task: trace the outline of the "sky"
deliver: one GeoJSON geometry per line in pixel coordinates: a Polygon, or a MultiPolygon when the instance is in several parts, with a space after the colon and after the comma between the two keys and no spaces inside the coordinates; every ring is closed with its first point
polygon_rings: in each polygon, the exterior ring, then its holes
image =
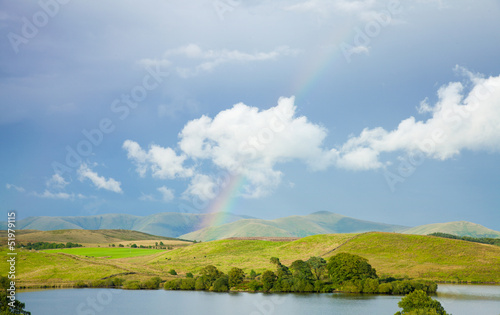
{"type": "Polygon", "coordinates": [[[3,214],[16,209],[18,219],[34,216],[78,216],[119,213],[144,216],[160,212],[204,213],[222,211],[267,219],[329,211],[360,219],[408,226],[466,220],[500,231],[500,32],[500,5],[499,1],[443,0],[388,1],[384,0],[288,0],[104,1],[39,0],[0,2],[0,209],[3,214]]]}

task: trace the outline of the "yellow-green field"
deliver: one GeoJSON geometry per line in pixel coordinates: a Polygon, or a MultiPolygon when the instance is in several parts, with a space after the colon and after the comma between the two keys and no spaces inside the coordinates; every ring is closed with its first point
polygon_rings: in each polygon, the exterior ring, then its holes
{"type": "Polygon", "coordinates": [[[45,252],[54,253],[64,253],[74,255],[78,255],[88,257],[111,259],[131,257],[144,256],[150,255],[162,252],[165,250],[154,249],[134,248],[65,248],[63,249],[55,249],[45,250],[45,252]]]}
{"type": "MultiPolygon", "coordinates": [[[[226,273],[232,267],[240,267],[248,274],[252,268],[258,272],[274,268],[269,261],[270,257],[279,257],[283,264],[290,265],[294,260],[301,259],[305,260],[312,256],[321,256],[327,258],[340,252],[349,252],[367,258],[380,275],[440,281],[500,282],[500,247],[463,241],[426,236],[374,232],[359,234],[332,234],[311,236],[289,242],[277,242],[257,240],[222,240],[195,244],[169,250],[160,250],[117,248],[83,248],[37,251],[18,250],[17,281],[22,286],[59,285],[69,286],[79,280],[92,281],[115,275],[127,279],[146,279],[157,275],[164,279],[172,278],[168,271],[174,268],[181,277],[188,272],[196,273],[210,263],[226,273]]],[[[7,273],[7,264],[0,264],[0,271],[3,276],[7,273]]],[[[6,249],[2,249],[0,255],[5,255],[6,249]]]]}

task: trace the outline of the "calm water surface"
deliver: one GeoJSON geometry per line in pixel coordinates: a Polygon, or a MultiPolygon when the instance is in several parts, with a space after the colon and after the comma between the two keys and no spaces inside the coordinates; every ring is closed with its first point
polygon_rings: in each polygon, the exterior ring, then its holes
{"type": "MultiPolygon", "coordinates": [[[[192,291],[166,291],[162,290],[146,291],[137,291],[102,289],[62,289],[25,292],[18,293],[18,298],[26,304],[26,309],[31,311],[33,315],[62,314],[92,315],[96,314],[117,315],[140,314],[160,314],[249,315],[285,315],[300,314],[313,315],[336,314],[390,315],[400,310],[397,305],[402,296],[364,295],[334,294],[272,294],[250,293],[216,293],[192,291]]],[[[470,285],[440,285],[436,299],[440,301],[446,310],[454,315],[500,315],[500,286],[470,285]]]]}

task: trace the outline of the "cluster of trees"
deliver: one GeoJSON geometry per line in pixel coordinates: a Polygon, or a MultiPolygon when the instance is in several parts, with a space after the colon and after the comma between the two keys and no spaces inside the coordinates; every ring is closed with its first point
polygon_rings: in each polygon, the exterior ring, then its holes
{"type": "Polygon", "coordinates": [[[97,280],[89,282],[79,281],[73,286],[76,288],[120,288],[133,290],[148,289],[159,289],[162,279],[156,276],[149,279],[143,281],[135,280],[130,280],[126,281],[122,278],[115,277],[103,280],[97,280]]]}
{"type": "Polygon", "coordinates": [[[167,290],[207,290],[217,292],[226,292],[231,288],[236,287],[242,283],[245,277],[243,270],[235,267],[230,270],[227,275],[220,271],[214,265],[209,265],[200,270],[200,275],[196,278],[190,273],[188,273],[186,278],[180,279],[176,279],[169,281],[164,284],[164,288],[167,290]]]}
{"type": "MultiPolygon", "coordinates": [[[[126,246],[133,248],[139,248],[158,249],[169,249],[169,250],[173,249],[173,247],[169,245],[166,245],[162,242],[155,242],[155,243],[154,247],[153,245],[144,246],[146,245],[138,245],[134,243],[133,244],[129,244],[126,246]]],[[[108,244],[108,247],[116,247],[116,245],[114,244],[108,244]]],[[[126,247],[122,244],[118,244],[118,247],[126,247]]]]}
{"type": "Polygon", "coordinates": [[[404,310],[395,313],[395,315],[451,315],[446,312],[442,306],[439,301],[433,299],[427,295],[427,293],[421,290],[416,290],[402,298],[402,300],[397,305],[404,310]]]}
{"type": "Polygon", "coordinates": [[[162,281],[160,277],[153,277],[143,282],[136,280],[126,281],[123,285],[123,289],[137,290],[142,289],[149,289],[151,290],[158,289],[162,281]]]}
{"type": "Polygon", "coordinates": [[[24,248],[30,250],[32,249],[37,250],[52,249],[63,248],[82,247],[83,245],[77,243],[67,242],[66,244],[62,243],[57,243],[41,242],[37,242],[33,243],[29,242],[26,245],[22,244],[17,245],[20,248],[24,248]]]}
{"type": "Polygon", "coordinates": [[[427,235],[445,238],[462,240],[472,242],[487,244],[493,245],[500,246],[500,238],[478,238],[466,236],[458,236],[450,234],[438,232],[430,234],[427,235]]]}
{"type": "Polygon", "coordinates": [[[122,287],[125,281],[121,278],[108,278],[110,279],[101,280],[97,280],[89,282],[80,281],[75,284],[74,287],[79,288],[117,288],[122,287]]]}
{"type": "Polygon", "coordinates": [[[252,270],[249,276],[249,280],[245,281],[245,275],[242,269],[232,268],[227,275],[220,271],[215,266],[209,265],[202,269],[199,276],[195,278],[191,275],[184,279],[175,279],[165,283],[164,288],[168,290],[207,290],[219,292],[226,291],[232,288],[255,291],[270,292],[331,292],[335,290],[354,293],[375,293],[405,295],[419,289],[428,294],[435,293],[438,286],[432,282],[422,281],[387,279],[381,281],[378,277],[375,270],[366,259],[359,256],[346,253],[340,253],[330,258],[328,262],[320,257],[312,257],[306,261],[296,260],[289,266],[283,265],[277,257],[271,257],[270,262],[275,265],[275,270],[266,270],[259,276],[252,270]]]}
{"type": "Polygon", "coordinates": [[[10,297],[7,294],[8,291],[6,290],[10,288],[10,281],[8,277],[0,276],[0,314],[4,315],[18,314],[27,315],[31,315],[31,312],[25,310],[25,304],[16,299],[12,301],[10,297]]]}

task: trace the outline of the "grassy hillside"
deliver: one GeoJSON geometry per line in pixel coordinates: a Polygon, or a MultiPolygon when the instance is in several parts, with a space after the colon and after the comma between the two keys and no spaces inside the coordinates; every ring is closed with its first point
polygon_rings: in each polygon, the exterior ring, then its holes
{"type": "Polygon", "coordinates": [[[465,221],[457,221],[459,222],[438,223],[419,226],[403,231],[403,233],[410,234],[426,235],[438,232],[456,235],[459,236],[480,237],[491,238],[500,238],[500,232],[487,228],[481,225],[465,221]]]}
{"type": "Polygon", "coordinates": [[[272,267],[268,260],[272,256],[278,256],[286,265],[297,259],[307,259],[311,256],[320,255],[327,258],[337,253],[346,252],[357,254],[368,259],[380,274],[393,276],[445,281],[459,281],[500,282],[500,247],[457,240],[445,239],[436,237],[373,232],[375,233],[319,235],[311,236],[292,242],[238,241],[226,240],[209,242],[195,245],[166,253],[158,257],[158,261],[167,258],[172,259],[161,263],[166,269],[171,268],[195,272],[210,262],[225,271],[229,270],[231,266],[238,266],[248,271],[253,268],[260,271],[272,267]]]}
{"type": "Polygon", "coordinates": [[[290,242],[278,242],[254,240],[224,240],[200,243],[165,253],[150,262],[152,264],[157,264],[164,270],[169,270],[172,268],[185,272],[196,272],[208,264],[212,264],[224,271],[228,271],[232,267],[236,266],[243,269],[248,272],[252,269],[260,271],[275,268],[269,261],[270,257],[279,257],[284,264],[289,264],[298,259],[306,260],[310,257],[323,255],[334,248],[339,246],[355,236],[355,234],[336,234],[334,235],[317,235],[311,236],[290,242]]]}
{"type": "MultiPolygon", "coordinates": [[[[164,279],[171,278],[167,271],[175,269],[181,276],[188,272],[198,273],[201,268],[211,263],[226,273],[232,267],[240,267],[248,274],[252,268],[258,272],[274,268],[269,261],[270,257],[279,257],[284,264],[289,265],[295,260],[301,259],[305,260],[312,256],[320,256],[327,258],[341,252],[349,252],[367,258],[380,275],[441,281],[500,282],[500,247],[438,237],[375,232],[357,234],[334,234],[310,236],[293,241],[223,240],[200,243],[169,250],[147,252],[140,249],[104,248],[82,248],[59,250],[34,251],[18,250],[17,276],[20,285],[49,284],[71,284],[78,280],[89,281],[100,279],[118,274],[127,279],[144,279],[157,275],[164,279]]],[[[7,271],[7,264],[0,264],[0,273],[5,275],[7,271]]],[[[5,255],[5,249],[0,251],[0,255],[5,255]]]]}
{"type": "Polygon", "coordinates": [[[241,220],[219,226],[206,228],[179,236],[185,239],[208,241],[236,237],[269,236],[290,237],[302,237],[320,234],[345,233],[357,233],[371,231],[386,231],[393,232],[407,229],[406,227],[359,220],[326,211],[323,211],[304,216],[292,216],[271,220],[251,219],[245,220],[241,220]]]}
{"type": "MultiPolygon", "coordinates": [[[[22,243],[25,244],[29,242],[54,242],[61,243],[72,242],[92,246],[114,244],[116,245],[121,244],[125,245],[133,242],[139,245],[154,245],[155,242],[163,241],[164,244],[175,245],[187,245],[191,243],[174,238],[158,236],[136,231],[124,230],[92,230],[70,229],[68,230],[40,231],[36,230],[18,230],[16,234],[16,239],[18,244],[22,243]]],[[[0,236],[0,244],[6,244],[6,231],[1,231],[0,236]]]]}
{"type": "Polygon", "coordinates": [[[360,255],[368,259],[377,270],[379,274],[386,274],[401,277],[407,276],[414,278],[448,281],[457,281],[500,282],[500,247],[492,245],[479,244],[460,240],[455,240],[429,236],[410,235],[387,233],[371,233],[358,235],[335,252],[347,252],[360,255]]]}

